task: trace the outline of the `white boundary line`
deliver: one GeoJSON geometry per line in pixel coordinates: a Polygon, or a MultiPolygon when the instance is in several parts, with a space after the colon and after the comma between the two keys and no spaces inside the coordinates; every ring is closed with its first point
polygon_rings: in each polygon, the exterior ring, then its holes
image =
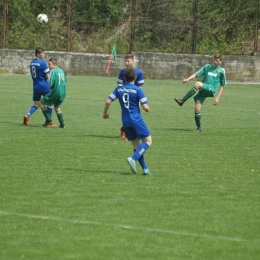
{"type": "Polygon", "coordinates": [[[8,212],[0,211],[0,215],[16,216],[34,219],[38,219],[55,221],[59,221],[73,223],[91,225],[106,226],[125,229],[140,230],[148,232],[164,233],[177,235],[184,236],[199,237],[209,239],[214,239],[230,241],[242,242],[249,241],[244,239],[233,237],[216,236],[204,234],[199,234],[186,232],[182,232],[169,230],[157,229],[151,228],[135,227],[127,225],[119,224],[111,224],[93,221],[83,220],[73,220],[56,217],[43,216],[37,215],[26,214],[12,213],[8,212]]]}

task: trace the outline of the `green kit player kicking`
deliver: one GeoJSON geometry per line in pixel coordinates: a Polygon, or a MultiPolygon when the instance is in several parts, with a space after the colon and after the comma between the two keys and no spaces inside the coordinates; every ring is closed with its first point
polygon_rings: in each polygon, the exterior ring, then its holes
{"type": "Polygon", "coordinates": [[[46,95],[42,98],[40,102],[40,106],[44,115],[46,119],[45,125],[44,123],[43,126],[55,126],[52,121],[51,116],[47,108],[47,106],[52,106],[53,104],[60,124],[60,128],[65,128],[65,126],[62,112],[60,108],[66,96],[66,77],[62,69],[57,66],[57,60],[53,58],[50,58],[48,64],[48,65],[51,70],[49,80],[48,80],[51,91],[51,92],[46,95]]]}
{"type": "Polygon", "coordinates": [[[194,78],[203,76],[202,82],[196,82],[193,87],[182,99],[174,98],[175,101],[181,106],[192,96],[199,90],[198,95],[194,96],[195,106],[195,120],[197,128],[195,132],[201,132],[201,115],[200,113],[201,107],[207,96],[208,97],[215,97],[214,101],[214,105],[218,105],[220,97],[224,89],[224,85],[226,85],[226,79],[225,70],[220,65],[222,62],[222,56],[219,54],[215,54],[214,57],[213,64],[208,64],[203,67],[197,72],[186,79],[182,79],[184,84],[194,78]]]}

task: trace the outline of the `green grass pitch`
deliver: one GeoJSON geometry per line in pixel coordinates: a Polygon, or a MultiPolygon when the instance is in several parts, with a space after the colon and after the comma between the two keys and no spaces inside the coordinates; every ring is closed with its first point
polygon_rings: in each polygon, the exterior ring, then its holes
{"type": "MultiPolygon", "coordinates": [[[[39,110],[30,118],[30,126],[21,125],[23,116],[32,104],[32,84],[30,76],[20,75],[0,75],[0,147],[1,151],[0,162],[0,259],[8,260],[17,259],[46,259],[50,260],[65,259],[135,259],[201,259],[260,259],[260,127],[259,86],[255,84],[230,84],[226,86],[218,106],[213,106],[213,98],[208,98],[202,108],[202,133],[195,133],[194,104],[192,98],[181,108],[173,101],[173,97],[182,97],[192,86],[192,81],[183,85],[180,81],[162,80],[147,80],[144,89],[151,109],[149,113],[142,113],[153,137],[153,144],[144,157],[153,176],[143,176],[138,164],[138,174],[132,174],[125,159],[132,154],[132,147],[130,143],[119,138],[119,130],[121,123],[119,105],[117,101],[112,104],[109,112],[110,117],[107,121],[102,118],[104,102],[115,87],[116,78],[98,77],[78,77],[68,76],[67,96],[62,108],[67,129],[41,127],[45,119],[39,110]]],[[[54,123],[59,123],[54,113],[54,123]]]]}

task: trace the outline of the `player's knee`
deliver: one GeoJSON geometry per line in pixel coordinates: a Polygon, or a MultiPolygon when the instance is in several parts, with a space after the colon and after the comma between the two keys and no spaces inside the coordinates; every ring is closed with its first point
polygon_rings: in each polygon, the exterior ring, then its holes
{"type": "Polygon", "coordinates": [[[201,90],[203,88],[203,84],[202,83],[198,81],[198,83],[197,81],[194,85],[196,88],[201,90]]]}
{"type": "Polygon", "coordinates": [[[150,148],[152,144],[152,139],[150,135],[149,137],[147,137],[145,141],[149,146],[150,148]]]}
{"type": "Polygon", "coordinates": [[[195,107],[195,112],[200,112],[201,106],[202,105],[196,104],[195,107]]]}

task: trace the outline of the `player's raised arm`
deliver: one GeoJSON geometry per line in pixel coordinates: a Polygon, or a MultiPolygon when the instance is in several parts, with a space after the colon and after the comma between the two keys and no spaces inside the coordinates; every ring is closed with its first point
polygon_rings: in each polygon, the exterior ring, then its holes
{"type": "Polygon", "coordinates": [[[196,78],[196,73],[193,74],[189,77],[185,79],[183,79],[183,83],[185,83],[191,80],[192,79],[196,78]]]}

